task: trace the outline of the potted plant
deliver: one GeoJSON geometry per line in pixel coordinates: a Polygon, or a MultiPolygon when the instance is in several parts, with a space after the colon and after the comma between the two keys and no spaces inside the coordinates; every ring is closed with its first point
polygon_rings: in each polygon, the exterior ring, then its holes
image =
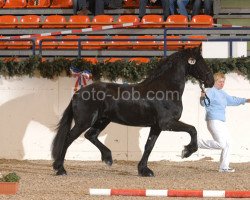
{"type": "Polygon", "coordinates": [[[2,175],[0,172],[0,195],[2,194],[7,195],[16,194],[18,190],[19,186],[19,182],[20,178],[15,172],[10,173],[5,175],[2,175]]]}

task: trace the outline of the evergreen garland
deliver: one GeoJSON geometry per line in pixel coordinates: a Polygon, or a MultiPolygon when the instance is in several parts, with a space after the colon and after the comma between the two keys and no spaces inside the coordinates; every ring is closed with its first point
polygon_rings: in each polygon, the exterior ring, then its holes
{"type": "MultiPolygon", "coordinates": [[[[78,68],[83,71],[83,70],[87,70],[91,71],[94,80],[98,80],[102,77],[111,81],[114,81],[120,78],[127,82],[137,82],[141,80],[148,75],[151,71],[157,67],[159,60],[156,58],[152,59],[149,63],[143,63],[139,64],[135,62],[128,62],[124,60],[117,61],[112,63],[106,62],[98,62],[97,64],[93,64],[89,62],[82,59],[75,59],[71,60],[67,58],[57,57],[51,60],[43,61],[41,57],[37,56],[32,56],[27,59],[18,61],[16,58],[5,60],[7,59],[0,59],[0,75],[5,77],[22,76],[27,76],[32,77],[38,73],[41,77],[51,79],[64,75],[69,76],[71,75],[70,71],[70,67],[73,66],[78,68]]],[[[244,57],[240,58],[216,59],[206,59],[207,64],[209,65],[214,73],[220,71],[226,74],[232,72],[236,72],[250,80],[250,57],[244,57]]]]}

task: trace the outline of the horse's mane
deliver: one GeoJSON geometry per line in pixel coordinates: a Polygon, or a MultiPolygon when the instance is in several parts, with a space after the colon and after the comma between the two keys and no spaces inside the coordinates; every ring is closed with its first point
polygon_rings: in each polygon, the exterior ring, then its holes
{"type": "MultiPolygon", "coordinates": [[[[183,59],[183,54],[187,53],[186,50],[181,50],[183,51],[176,52],[167,57],[160,60],[156,68],[152,70],[152,71],[149,75],[143,82],[143,83],[147,83],[152,81],[152,80],[156,79],[167,71],[173,67],[174,61],[183,59]]],[[[175,65],[174,67],[176,67],[175,65]]]]}

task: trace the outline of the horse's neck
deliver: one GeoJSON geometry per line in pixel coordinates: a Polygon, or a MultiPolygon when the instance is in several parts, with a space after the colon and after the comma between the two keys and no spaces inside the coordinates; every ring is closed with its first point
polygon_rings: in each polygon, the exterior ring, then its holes
{"type": "Polygon", "coordinates": [[[169,91],[177,91],[181,93],[182,94],[184,89],[186,80],[186,76],[185,67],[180,67],[174,66],[170,68],[163,73],[153,79],[146,81],[145,82],[146,87],[150,90],[154,90],[155,89],[164,91],[168,90],[169,91]]]}

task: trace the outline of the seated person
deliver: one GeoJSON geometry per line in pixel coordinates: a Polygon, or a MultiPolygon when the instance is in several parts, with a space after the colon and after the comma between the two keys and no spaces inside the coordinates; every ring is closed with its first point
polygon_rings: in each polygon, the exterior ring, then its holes
{"type": "MultiPolygon", "coordinates": [[[[202,0],[193,0],[193,3],[192,16],[197,15],[199,15],[201,11],[201,8],[202,0]]],[[[213,3],[212,0],[204,0],[204,14],[208,15],[212,15],[213,12],[211,11],[213,10],[212,7],[213,3]]]]}
{"type": "Polygon", "coordinates": [[[170,12],[172,15],[176,13],[176,9],[177,10],[175,5],[177,4],[178,8],[178,13],[182,15],[184,15],[188,17],[188,13],[186,7],[189,2],[189,0],[169,0],[170,2],[170,12]]]}
{"type": "MultiPolygon", "coordinates": [[[[161,4],[163,9],[163,18],[165,22],[166,20],[169,15],[169,0],[161,0],[161,4]]],[[[140,0],[139,7],[139,17],[141,20],[146,13],[146,5],[147,7],[148,0],[140,0]]],[[[152,4],[158,3],[160,1],[157,2],[157,0],[151,0],[149,1],[151,5],[152,4]]]]}

